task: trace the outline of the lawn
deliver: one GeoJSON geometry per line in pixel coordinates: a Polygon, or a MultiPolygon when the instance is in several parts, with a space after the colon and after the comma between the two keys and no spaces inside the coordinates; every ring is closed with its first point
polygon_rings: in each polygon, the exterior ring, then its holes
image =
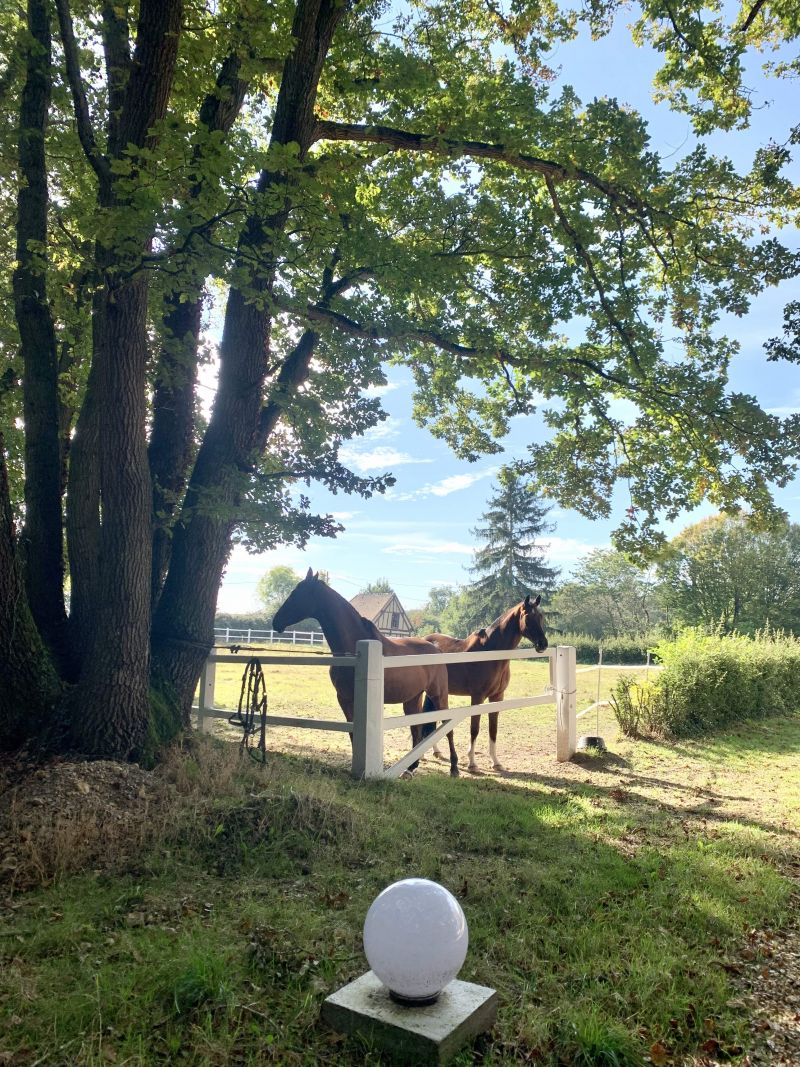
{"type": "MultiPolygon", "coordinates": [[[[738,976],[757,930],[779,927],[791,918],[800,816],[800,785],[794,772],[800,750],[800,716],[749,723],[712,740],[665,746],[623,739],[605,713],[599,723],[611,752],[558,765],[553,755],[553,710],[546,707],[512,713],[501,725],[501,752],[508,771],[451,779],[437,762],[427,761],[412,781],[356,783],[347,776],[346,753],[298,746],[331,745],[331,735],[299,732],[285,745],[276,729],[265,768],[239,756],[236,744],[197,736],[158,773],[170,789],[148,812],[150,832],[115,850],[113,863],[100,847],[88,862],[75,851],[43,886],[5,894],[2,907],[0,1064],[298,1064],[379,1064],[371,1049],[327,1031],[318,1020],[324,995],[366,970],[360,937],[370,900],[390,881],[413,874],[439,880],[457,895],[469,920],[470,948],[461,977],[498,988],[501,1006],[494,1034],[459,1059],[460,1066],[527,1063],[604,1065],[739,1062],[752,1037],[738,976]]],[[[286,706],[298,684],[293,675],[282,695],[278,675],[267,683],[273,711],[286,706]]],[[[316,709],[334,713],[322,670],[316,709]]],[[[595,699],[597,675],[584,675],[591,695],[595,699]]],[[[515,689],[532,681],[516,670],[515,689]]]]}

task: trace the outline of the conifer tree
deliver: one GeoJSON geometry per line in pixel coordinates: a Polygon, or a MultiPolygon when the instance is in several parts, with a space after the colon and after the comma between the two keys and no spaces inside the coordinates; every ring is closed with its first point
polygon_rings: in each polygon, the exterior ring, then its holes
{"type": "Polygon", "coordinates": [[[490,499],[488,509],[482,517],[486,524],[472,530],[473,536],[486,543],[476,553],[471,572],[478,576],[470,587],[476,605],[483,604],[481,615],[486,623],[526,595],[551,592],[559,572],[546,563],[546,547],[540,543],[541,537],[555,529],[546,519],[550,509],[533,492],[529,484],[512,467],[501,470],[497,489],[490,499]]]}

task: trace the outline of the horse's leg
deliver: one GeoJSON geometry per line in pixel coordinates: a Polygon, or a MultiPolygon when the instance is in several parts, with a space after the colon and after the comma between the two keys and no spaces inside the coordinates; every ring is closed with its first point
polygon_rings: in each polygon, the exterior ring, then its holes
{"type": "MultiPolygon", "coordinates": [[[[468,753],[468,760],[469,770],[474,772],[478,770],[475,758],[475,745],[480,729],[481,715],[472,715],[470,723],[470,745],[468,753]]],[[[476,699],[471,696],[472,705],[476,704],[476,699]]]]}
{"type": "MultiPolygon", "coordinates": [[[[489,748],[490,758],[492,762],[494,769],[503,772],[504,768],[499,761],[496,754],[496,744],[499,712],[489,712],[489,737],[490,735],[489,748]]],[[[502,699],[502,695],[501,697],[492,699],[502,699]]]]}
{"type": "MultiPolygon", "coordinates": [[[[450,759],[450,777],[459,777],[458,760],[457,752],[455,747],[453,730],[450,730],[447,735],[449,747],[450,759]]],[[[442,691],[432,691],[428,693],[428,697],[432,702],[435,710],[444,710],[448,709],[449,701],[446,688],[442,691]]]]}
{"type": "MultiPolygon", "coordinates": [[[[422,710],[422,693],[414,698],[403,703],[403,707],[405,715],[415,714],[422,710]]],[[[416,725],[411,725],[410,729],[412,740],[412,747],[415,747],[424,736],[424,726],[416,725]]],[[[408,773],[413,774],[419,766],[419,760],[415,760],[408,768],[408,773]]]]}
{"type": "MultiPolygon", "coordinates": [[[[337,691],[337,699],[339,703],[347,722],[352,724],[354,715],[354,703],[353,699],[342,694],[337,691]]],[[[352,732],[348,734],[352,749],[353,743],[353,735],[352,732]]]]}
{"type": "MultiPolygon", "coordinates": [[[[422,724],[422,736],[423,738],[434,732],[436,728],[436,723],[422,724]]],[[[432,711],[437,709],[430,696],[426,694],[422,711],[432,711]]],[[[432,752],[433,756],[441,760],[445,758],[438,746],[438,741],[433,746],[432,752]]]]}

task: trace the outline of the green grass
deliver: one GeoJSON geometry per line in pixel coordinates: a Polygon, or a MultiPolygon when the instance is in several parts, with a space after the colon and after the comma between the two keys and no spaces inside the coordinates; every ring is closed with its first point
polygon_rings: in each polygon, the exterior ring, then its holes
{"type": "Polygon", "coordinates": [[[792,772],[800,745],[800,717],[786,717],[742,725],[717,739],[667,746],[616,738],[609,716],[601,724],[614,755],[558,765],[534,721],[505,728],[509,775],[453,779],[430,763],[411,782],[353,783],[340,762],[277,753],[264,769],[237,757],[235,746],[201,738],[167,767],[176,791],[163,833],[116,870],[78,872],[3,902],[0,918],[0,1064],[332,1064],[379,1064],[379,1057],[356,1041],[332,1035],[318,1021],[324,995],[366,970],[360,932],[369,903],[388,882],[412,874],[448,885],[462,903],[470,926],[470,949],[461,977],[498,988],[501,1004],[495,1033],[461,1056],[458,1064],[642,1064],[652,1043],[659,1041],[678,1059],[695,1052],[712,1036],[735,1062],[748,1032],[726,969],[751,928],[784,922],[791,911],[791,883],[780,870],[798,848],[800,786],[792,772]]]}

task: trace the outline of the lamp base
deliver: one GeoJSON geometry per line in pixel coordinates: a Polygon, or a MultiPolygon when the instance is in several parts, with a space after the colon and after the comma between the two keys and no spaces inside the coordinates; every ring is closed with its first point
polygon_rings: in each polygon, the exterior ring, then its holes
{"type": "Polygon", "coordinates": [[[576,748],[578,752],[588,749],[593,749],[597,751],[603,752],[607,751],[607,747],[603,738],[595,735],[585,735],[578,740],[576,748]]]}
{"type": "Polygon", "coordinates": [[[420,1007],[433,1004],[438,1000],[439,996],[438,992],[427,997],[417,998],[408,997],[389,989],[389,997],[396,1003],[406,1007],[420,1007]]]}
{"type": "Polygon", "coordinates": [[[448,1063],[476,1036],[491,1029],[495,1022],[498,998],[495,990],[471,983],[454,980],[443,989],[434,1003],[412,1005],[397,1002],[373,972],[369,972],[330,995],[322,1005],[322,1019],[336,1031],[362,1036],[391,1063],[411,1065],[443,1065],[448,1063]]]}

